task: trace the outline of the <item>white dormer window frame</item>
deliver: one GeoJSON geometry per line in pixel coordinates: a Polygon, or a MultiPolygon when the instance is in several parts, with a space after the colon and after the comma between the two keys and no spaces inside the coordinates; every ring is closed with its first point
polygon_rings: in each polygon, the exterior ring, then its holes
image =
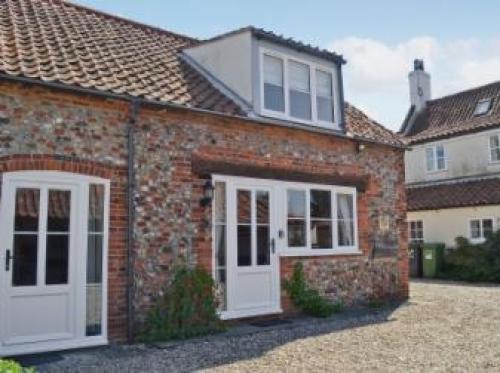
{"type": "MultiPolygon", "coordinates": [[[[321,64],[299,58],[277,51],[266,48],[260,48],[259,56],[260,94],[260,113],[264,116],[290,121],[331,129],[339,130],[340,128],[338,121],[340,108],[338,106],[338,76],[335,68],[329,68],[321,64]],[[290,62],[295,62],[309,67],[309,80],[310,88],[309,92],[310,98],[311,118],[310,120],[298,118],[291,115],[290,100],[290,89],[289,68],[290,62]],[[283,72],[283,81],[284,99],[285,103],[284,107],[284,111],[276,111],[265,108],[265,94],[264,85],[265,81],[264,66],[265,55],[282,60],[283,72]],[[318,97],[316,86],[317,79],[316,72],[319,71],[331,75],[332,93],[333,122],[318,119],[317,97],[318,97]]],[[[324,99],[324,96],[319,97],[324,99]]]]}
{"type": "Polygon", "coordinates": [[[442,172],[447,171],[448,165],[448,160],[446,154],[446,150],[443,144],[436,144],[434,145],[430,145],[425,148],[425,168],[428,173],[438,172],[442,172]]]}

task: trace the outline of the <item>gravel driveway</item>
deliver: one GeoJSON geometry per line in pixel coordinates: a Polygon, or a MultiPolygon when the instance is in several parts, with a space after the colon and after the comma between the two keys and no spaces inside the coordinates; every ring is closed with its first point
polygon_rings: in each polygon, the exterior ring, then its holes
{"type": "Polygon", "coordinates": [[[197,370],[218,371],[285,371],[293,372],[312,371],[367,372],[447,371],[457,372],[500,371],[500,287],[486,286],[474,286],[450,283],[413,282],[411,286],[411,298],[408,303],[398,307],[360,313],[355,315],[346,313],[331,320],[308,320],[292,327],[290,325],[250,334],[183,343],[174,346],[152,347],[139,346],[106,348],[95,350],[66,353],[59,355],[62,359],[37,367],[43,371],[156,372],[189,371],[197,370]]]}

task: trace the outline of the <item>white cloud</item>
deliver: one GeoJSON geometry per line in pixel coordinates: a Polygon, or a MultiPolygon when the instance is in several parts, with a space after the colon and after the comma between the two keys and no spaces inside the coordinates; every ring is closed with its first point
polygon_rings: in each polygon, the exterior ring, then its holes
{"type": "Polygon", "coordinates": [[[347,98],[354,104],[366,109],[366,111],[391,129],[398,129],[409,106],[407,74],[412,67],[412,61],[416,58],[424,58],[426,69],[431,73],[433,96],[438,97],[443,95],[500,79],[500,40],[480,41],[476,39],[459,39],[443,43],[430,36],[420,36],[392,45],[373,39],[352,37],[336,40],[329,45],[330,49],[343,54],[348,62],[345,69],[345,90],[347,98]]]}

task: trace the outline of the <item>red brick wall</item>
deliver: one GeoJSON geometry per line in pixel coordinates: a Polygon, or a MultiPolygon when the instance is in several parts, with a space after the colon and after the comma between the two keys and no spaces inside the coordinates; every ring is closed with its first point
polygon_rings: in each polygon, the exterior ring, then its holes
{"type": "MultiPolygon", "coordinates": [[[[408,291],[403,151],[370,143],[360,154],[356,150],[356,143],[351,140],[303,130],[284,128],[184,110],[140,108],[136,133],[135,192],[134,303],[137,319],[141,320],[167,285],[173,261],[181,255],[191,263],[212,268],[211,209],[199,206],[204,180],[192,172],[192,157],[229,161],[236,163],[277,167],[288,170],[369,176],[368,189],[358,197],[359,238],[363,256],[303,259],[307,273],[313,284],[330,296],[355,300],[386,291],[405,297],[408,291]],[[382,214],[391,215],[391,232],[384,237],[378,230],[378,217],[382,214]],[[392,249],[390,258],[370,260],[374,244],[392,249]],[[358,275],[364,285],[362,290],[346,285],[358,275]],[[330,278],[340,278],[341,286],[330,278]],[[341,270],[342,276],[333,275],[341,270]],[[318,278],[328,280],[313,282],[318,278]]],[[[89,174],[107,169],[112,180],[112,229],[110,237],[110,313],[109,317],[110,335],[113,340],[122,340],[126,334],[126,230],[126,181],[128,103],[86,96],[79,96],[38,87],[0,83],[0,158],[4,167],[39,169],[54,167],[89,174]]],[[[282,278],[287,277],[295,259],[282,259],[282,278]]]]}

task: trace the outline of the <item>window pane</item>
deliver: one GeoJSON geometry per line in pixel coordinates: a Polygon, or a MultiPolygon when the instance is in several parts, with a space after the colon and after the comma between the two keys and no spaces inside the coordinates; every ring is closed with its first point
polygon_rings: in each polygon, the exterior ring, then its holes
{"type": "Polygon", "coordinates": [[[331,195],[330,191],[315,190],[311,190],[310,195],[310,211],[311,217],[320,218],[331,218],[331,195]]]}
{"type": "Polygon", "coordinates": [[[490,219],[486,219],[484,220],[483,221],[483,237],[487,238],[486,237],[493,232],[493,221],[490,219]]]}
{"type": "Polygon", "coordinates": [[[471,238],[475,239],[476,238],[481,238],[480,227],[480,221],[478,220],[472,220],[470,223],[471,234],[471,238]]]}
{"type": "Polygon", "coordinates": [[[330,122],[334,122],[333,98],[326,98],[317,96],[317,111],[318,119],[322,121],[330,122]]]}
{"type": "Polygon", "coordinates": [[[284,112],[285,108],[283,80],[283,62],[281,59],[265,55],[264,58],[264,107],[269,110],[284,112]]]}
{"type": "Polygon", "coordinates": [[[493,135],[495,136],[490,136],[490,146],[491,148],[495,148],[500,147],[499,136],[497,135],[493,135]]]}
{"type": "Polygon", "coordinates": [[[337,211],[338,219],[343,219],[345,220],[350,219],[352,220],[354,215],[353,212],[353,195],[349,194],[338,194],[337,197],[337,211]]]}
{"type": "Polygon", "coordinates": [[[283,87],[275,86],[265,82],[264,87],[264,105],[265,109],[281,112],[285,112],[285,107],[283,87]]]}
{"type": "Polygon", "coordinates": [[[247,225],[239,225],[237,229],[237,249],[238,257],[237,261],[239,266],[251,266],[251,226],[247,225]]]}
{"type": "Polygon", "coordinates": [[[500,161],[500,148],[492,148],[491,151],[491,160],[494,161],[500,161]]]}
{"type": "Polygon", "coordinates": [[[269,193],[264,191],[257,191],[256,194],[257,216],[257,223],[260,224],[268,224],[269,222],[269,193]]]}
{"type": "Polygon", "coordinates": [[[225,183],[221,182],[216,182],[214,189],[214,214],[216,223],[226,223],[226,210],[225,183]]]}
{"type": "Polygon", "coordinates": [[[274,57],[268,55],[264,55],[264,82],[271,84],[275,86],[283,86],[283,62],[280,58],[274,57]]]}
{"type": "Polygon", "coordinates": [[[40,194],[39,189],[28,189],[20,188],[16,190],[15,224],[15,231],[38,231],[39,214],[40,194]]]}
{"type": "Polygon", "coordinates": [[[302,247],[306,246],[306,224],[305,220],[289,220],[287,225],[288,235],[288,247],[302,247]]]}
{"type": "Polygon", "coordinates": [[[337,207],[338,229],[338,242],[339,246],[350,246],[354,245],[354,215],[353,208],[354,210],[353,197],[351,194],[337,194],[337,207]]]}
{"type": "Polygon", "coordinates": [[[332,75],[329,73],[320,70],[316,70],[316,87],[317,95],[320,96],[328,98],[333,96],[332,87],[332,75]]]}
{"type": "Polygon", "coordinates": [[[216,267],[225,267],[226,263],[226,231],[225,226],[219,225],[215,227],[215,239],[216,261],[216,267]]]}
{"type": "Polygon", "coordinates": [[[332,249],[332,225],[330,221],[316,221],[312,220],[311,223],[311,245],[313,249],[332,249]]]}
{"type": "Polygon", "coordinates": [[[354,244],[354,226],[353,221],[345,220],[339,220],[338,223],[338,242],[339,246],[353,246],[354,244]]]}
{"type": "Polygon", "coordinates": [[[433,148],[427,148],[426,151],[426,160],[427,170],[430,171],[434,170],[434,153],[433,148]]]}
{"type": "Polygon", "coordinates": [[[251,220],[251,191],[239,190],[237,192],[237,207],[238,219],[238,223],[250,224],[251,220]]]}
{"type": "Polygon", "coordinates": [[[306,214],[306,198],[305,191],[293,190],[288,190],[287,193],[288,217],[291,218],[304,218],[306,214]]]}
{"type": "Polygon", "coordinates": [[[33,286],[37,284],[37,269],[38,247],[38,235],[32,234],[14,234],[14,246],[13,255],[15,259],[13,261],[13,267],[12,282],[13,286],[33,286]]]}
{"type": "Polygon", "coordinates": [[[89,226],[87,250],[87,265],[86,304],[86,336],[96,336],[102,334],[102,286],[104,231],[104,214],[105,192],[104,184],[91,184],[89,187],[89,217],[88,226],[89,226]]]}
{"type": "Polygon", "coordinates": [[[87,284],[102,283],[102,254],[103,236],[100,234],[92,234],[94,235],[89,235],[88,240],[87,268],[87,284]]]}
{"type": "Polygon", "coordinates": [[[91,184],[89,187],[89,223],[88,221],[89,229],[88,227],[89,232],[104,232],[104,196],[105,190],[104,185],[100,184],[91,184]]]}
{"type": "Polygon", "coordinates": [[[270,265],[270,238],[269,225],[263,226],[257,226],[257,265],[270,265]]]}
{"type": "Polygon", "coordinates": [[[46,285],[64,284],[68,284],[68,274],[69,252],[69,234],[47,234],[46,249],[46,285]]]}
{"type": "Polygon", "coordinates": [[[289,95],[290,103],[290,115],[299,118],[309,120],[311,119],[311,105],[310,84],[309,67],[303,64],[291,61],[289,63],[289,79],[290,91],[289,95]]]}
{"type": "Polygon", "coordinates": [[[70,216],[71,192],[69,191],[49,190],[48,195],[48,205],[47,228],[48,232],[69,232],[70,216]]]}

